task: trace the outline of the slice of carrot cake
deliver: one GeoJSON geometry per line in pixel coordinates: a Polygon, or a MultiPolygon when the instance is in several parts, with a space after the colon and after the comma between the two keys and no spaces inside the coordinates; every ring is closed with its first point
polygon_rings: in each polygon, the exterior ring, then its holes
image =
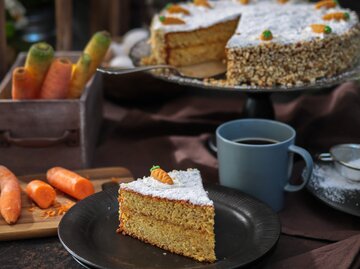
{"type": "Polygon", "coordinates": [[[183,255],[200,261],[215,262],[214,208],[213,203],[209,198],[202,184],[202,179],[199,170],[195,169],[189,169],[185,171],[174,171],[167,173],[157,166],[154,166],[151,170],[151,176],[142,178],[132,182],[120,184],[119,195],[119,217],[120,223],[118,231],[125,235],[128,235],[177,254],[183,255]]]}

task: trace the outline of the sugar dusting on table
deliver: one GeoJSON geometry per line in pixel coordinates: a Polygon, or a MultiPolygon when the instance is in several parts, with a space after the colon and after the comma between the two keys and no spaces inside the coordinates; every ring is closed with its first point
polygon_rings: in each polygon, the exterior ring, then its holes
{"type": "MultiPolygon", "coordinates": [[[[314,165],[313,173],[311,179],[309,183],[313,189],[317,192],[321,192],[326,198],[334,202],[340,203],[344,203],[346,201],[346,197],[351,196],[359,196],[360,192],[360,183],[358,182],[352,181],[340,175],[333,165],[318,165],[314,165]]],[[[360,201],[355,205],[360,207],[360,201]]]]}
{"type": "Polygon", "coordinates": [[[360,159],[354,159],[356,160],[352,160],[348,162],[348,166],[349,165],[353,167],[358,168],[360,169],[360,159]]]}

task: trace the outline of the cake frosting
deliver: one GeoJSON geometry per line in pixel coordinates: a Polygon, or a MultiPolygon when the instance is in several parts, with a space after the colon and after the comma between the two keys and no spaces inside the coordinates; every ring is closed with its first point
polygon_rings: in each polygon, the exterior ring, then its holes
{"type": "Polygon", "coordinates": [[[330,20],[325,22],[332,30],[332,34],[339,35],[344,34],[358,23],[358,18],[355,12],[350,10],[337,7],[332,9],[315,9],[314,4],[284,4],[282,5],[270,3],[263,3],[261,6],[257,5],[250,6],[242,15],[240,22],[235,33],[228,43],[226,48],[253,46],[259,45],[264,42],[258,37],[266,29],[270,30],[273,35],[272,43],[290,44],[329,37],[329,35],[319,34],[313,32],[310,25],[315,24],[324,24],[322,17],[326,14],[336,12],[346,12],[350,14],[349,20],[345,21],[330,20]]]}
{"type": "Polygon", "coordinates": [[[346,32],[358,23],[358,18],[355,12],[339,7],[328,9],[315,9],[315,4],[303,3],[303,1],[290,1],[284,4],[280,4],[275,0],[264,0],[250,1],[248,5],[243,5],[237,1],[227,0],[221,1],[209,1],[213,8],[208,8],[201,6],[197,6],[191,3],[183,3],[179,5],[188,10],[191,15],[185,15],[181,13],[170,14],[166,10],[154,17],[152,27],[155,31],[160,29],[166,33],[192,31],[201,28],[205,28],[223,22],[231,20],[237,17],[242,16],[235,34],[229,41],[227,47],[239,47],[244,46],[257,45],[261,43],[259,36],[264,29],[268,29],[272,31],[274,35],[272,42],[277,42],[287,44],[299,41],[304,41],[319,38],[324,38],[324,34],[318,34],[311,32],[310,24],[323,23],[322,16],[328,13],[337,12],[348,12],[350,15],[350,19],[346,21],[337,21],[333,20],[326,23],[332,28],[334,34],[342,34],[346,32]],[[177,25],[165,25],[160,22],[159,16],[168,15],[172,17],[179,18],[186,23],[177,25]]]}
{"type": "Polygon", "coordinates": [[[174,184],[172,185],[162,183],[152,177],[144,177],[135,181],[128,183],[121,183],[120,186],[121,189],[131,190],[140,194],[154,196],[152,197],[165,198],[171,200],[176,200],[187,201],[193,204],[202,206],[207,205],[213,206],[213,202],[209,199],[207,194],[203,187],[202,183],[202,179],[199,170],[195,169],[189,169],[185,171],[179,171],[175,170],[168,173],[173,180],[174,184]]]}

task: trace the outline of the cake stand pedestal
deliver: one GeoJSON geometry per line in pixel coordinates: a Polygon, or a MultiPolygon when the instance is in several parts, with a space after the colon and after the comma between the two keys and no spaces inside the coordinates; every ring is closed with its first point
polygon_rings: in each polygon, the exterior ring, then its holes
{"type": "MultiPolygon", "coordinates": [[[[197,89],[205,89],[210,94],[218,94],[215,92],[234,92],[245,93],[247,97],[244,110],[244,117],[249,118],[257,118],[274,119],[275,115],[273,105],[270,97],[272,93],[279,93],[286,94],[290,92],[300,92],[322,90],[331,88],[348,81],[354,80],[358,80],[360,76],[360,61],[354,65],[354,67],[340,74],[329,78],[325,77],[312,82],[294,85],[280,86],[282,85],[266,86],[255,86],[243,84],[241,85],[227,85],[222,82],[226,79],[225,74],[215,78],[221,83],[210,83],[203,80],[180,76],[170,70],[165,74],[150,72],[154,77],[162,80],[197,89]]],[[[135,66],[139,66],[142,58],[149,56],[151,53],[151,49],[149,43],[144,40],[135,44],[130,51],[130,56],[135,66]]],[[[209,139],[208,146],[216,153],[216,139],[213,137],[209,139]]]]}

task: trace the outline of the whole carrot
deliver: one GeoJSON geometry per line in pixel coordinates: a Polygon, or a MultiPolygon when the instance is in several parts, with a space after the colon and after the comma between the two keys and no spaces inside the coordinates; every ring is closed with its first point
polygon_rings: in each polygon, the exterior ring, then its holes
{"type": "Polygon", "coordinates": [[[87,179],[69,170],[59,167],[54,167],[47,171],[47,179],[50,184],[54,187],[75,198],[79,200],[83,199],[90,195],[94,193],[94,187],[90,180],[87,179]]]}
{"type": "Polygon", "coordinates": [[[32,180],[32,181],[28,183],[25,190],[27,194],[40,208],[45,209],[51,206],[55,201],[56,197],[56,193],[53,187],[45,182],[40,180],[32,180]]]}
{"type": "Polygon", "coordinates": [[[0,166],[0,192],[1,190],[0,198],[0,212],[2,216],[8,224],[14,224],[18,219],[21,213],[21,189],[18,181],[15,175],[8,169],[4,166],[0,166]]]}
{"type": "Polygon", "coordinates": [[[67,98],[68,93],[70,84],[72,69],[72,65],[71,61],[67,58],[56,58],[51,64],[41,89],[40,96],[41,99],[62,99],[67,98]]]}
{"type": "Polygon", "coordinates": [[[109,47],[111,42],[111,38],[109,33],[105,31],[101,31],[94,34],[86,46],[83,52],[91,56],[91,62],[89,70],[89,74],[88,79],[92,78],[93,73],[94,75],[98,66],[99,67],[109,47]]]}
{"type": "Polygon", "coordinates": [[[46,74],[53,59],[54,55],[54,51],[52,47],[46,43],[43,42],[32,45],[28,53],[25,64],[25,68],[32,76],[34,80],[34,87],[37,94],[40,94],[41,87],[43,83],[46,74]]]}
{"type": "Polygon", "coordinates": [[[34,84],[34,80],[29,71],[27,70],[23,67],[18,67],[14,69],[12,76],[12,98],[15,100],[32,99],[36,98],[38,93],[36,89],[35,90],[36,85],[34,84]]]}
{"type": "Polygon", "coordinates": [[[73,70],[72,76],[69,89],[68,97],[71,98],[79,98],[81,95],[83,91],[89,76],[89,70],[91,62],[91,58],[89,54],[83,53],[80,57],[75,66],[73,70]]]}

